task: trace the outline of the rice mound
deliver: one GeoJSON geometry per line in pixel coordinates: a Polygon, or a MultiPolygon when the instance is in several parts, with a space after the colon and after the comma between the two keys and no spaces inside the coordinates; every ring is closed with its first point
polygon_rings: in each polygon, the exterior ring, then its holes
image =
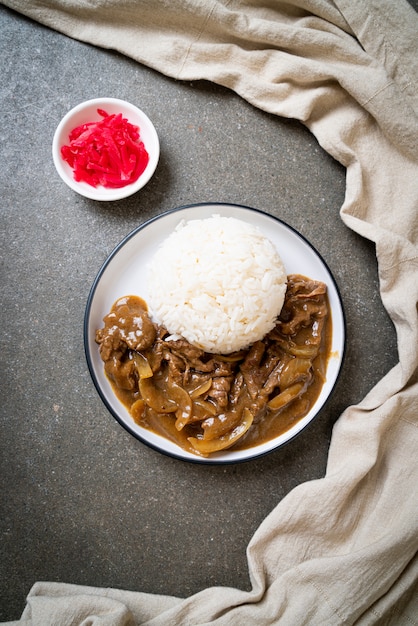
{"type": "Polygon", "coordinates": [[[159,247],[148,268],[148,303],[151,315],[156,322],[164,326],[174,338],[179,336],[186,339],[193,345],[211,353],[226,354],[246,348],[256,341],[261,339],[274,327],[283,305],[287,285],[285,268],[275,247],[256,227],[236,218],[214,215],[208,218],[181,222],[172,234],[159,247]]]}

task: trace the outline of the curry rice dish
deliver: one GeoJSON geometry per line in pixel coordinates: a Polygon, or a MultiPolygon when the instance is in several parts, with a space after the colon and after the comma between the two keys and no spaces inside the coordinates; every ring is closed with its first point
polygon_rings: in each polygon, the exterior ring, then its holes
{"type": "Polygon", "coordinates": [[[326,284],[298,275],[286,276],[282,262],[272,244],[255,229],[239,219],[214,216],[206,220],[197,220],[181,225],[163,244],[154,257],[149,273],[150,310],[140,297],[131,294],[119,299],[104,318],[104,326],[95,333],[106,374],[118,399],[128,408],[134,422],[175,442],[189,452],[204,457],[229,448],[248,448],[278,436],[307,414],[317,398],[324,382],[331,341],[331,325],[326,284]],[[203,233],[209,234],[202,246],[203,233]],[[261,323],[256,313],[261,310],[261,323]]]}

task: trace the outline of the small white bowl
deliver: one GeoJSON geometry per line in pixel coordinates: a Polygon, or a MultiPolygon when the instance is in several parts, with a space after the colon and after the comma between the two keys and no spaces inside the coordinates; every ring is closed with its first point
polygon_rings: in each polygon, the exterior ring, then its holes
{"type": "Polygon", "coordinates": [[[58,173],[65,183],[76,192],[90,199],[101,201],[113,201],[125,198],[137,192],[150,180],[157,166],[160,153],[160,148],[158,136],[154,126],[146,114],[135,106],[125,101],[114,98],[97,98],[80,103],[66,114],[56,129],[53,140],[52,149],[53,160],[58,173]],[[74,180],[73,171],[69,164],[61,157],[61,148],[69,143],[69,134],[76,127],[84,123],[93,122],[103,119],[96,110],[103,109],[109,114],[121,113],[130,123],[139,127],[140,131],[140,136],[149,155],[149,161],[144,171],[135,182],[124,187],[118,188],[107,188],[102,186],[94,187],[84,182],[78,182],[74,180]]]}

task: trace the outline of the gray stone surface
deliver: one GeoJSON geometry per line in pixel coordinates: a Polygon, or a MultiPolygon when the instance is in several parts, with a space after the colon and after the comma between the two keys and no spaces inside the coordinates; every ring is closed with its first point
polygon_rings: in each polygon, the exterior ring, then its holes
{"type": "Polygon", "coordinates": [[[338,216],[345,192],[345,170],[322,150],[312,135],[298,123],[263,113],[227,90],[205,82],[179,83],[117,54],[77,42],[0,7],[1,93],[1,374],[1,487],[0,620],[18,619],[31,585],[39,579],[186,596],[212,584],[249,588],[245,546],[263,519],[295,485],[324,475],[332,427],[346,405],[359,401],[397,361],[395,331],[380,301],[374,246],[347,229],[338,216]],[[177,206],[203,201],[221,201],[251,205],[281,218],[308,238],[326,259],[340,287],[347,318],[348,343],[346,360],[334,395],[314,423],[289,445],[263,458],[245,464],[218,467],[189,464],[163,456],[135,440],[108,414],[90,379],[83,351],[83,316],[90,287],[103,261],[124,236],[149,218],[177,206]],[[55,172],[51,156],[52,135],[62,116],[76,103],[98,96],[118,97],[135,103],[152,118],[161,141],[161,158],[156,174],[144,189],[128,200],[107,204],[86,200],[69,190],[55,172]]]}

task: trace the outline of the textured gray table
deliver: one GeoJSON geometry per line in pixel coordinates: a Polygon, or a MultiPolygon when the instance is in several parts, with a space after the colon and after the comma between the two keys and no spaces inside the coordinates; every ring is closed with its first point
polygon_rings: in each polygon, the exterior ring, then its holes
{"type": "Polygon", "coordinates": [[[313,136],[297,123],[265,114],[226,90],[204,82],[178,83],[117,54],[71,40],[0,7],[1,93],[1,333],[1,549],[0,620],[18,619],[32,583],[41,579],[186,596],[212,584],[249,588],[245,547],[261,521],[295,485],[324,475],[332,426],[346,405],[356,402],[397,362],[395,333],[379,298],[374,246],[347,229],[338,217],[345,190],[345,170],[321,150],[313,136]],[[103,261],[124,236],[147,219],[177,206],[204,201],[222,201],[254,206],[284,220],[307,237],[327,261],[339,285],[347,317],[348,344],[346,361],[334,395],[315,422],[288,446],[253,462],[233,466],[213,467],[183,463],[149,449],[129,435],[107,412],[90,379],[83,351],[83,315],[90,287],[103,261]],[[161,141],[161,159],[154,178],[141,192],[127,200],[107,205],[77,197],[56,175],[51,156],[52,135],[61,117],[78,102],[98,96],[118,97],[135,103],[153,119],[161,141]]]}

